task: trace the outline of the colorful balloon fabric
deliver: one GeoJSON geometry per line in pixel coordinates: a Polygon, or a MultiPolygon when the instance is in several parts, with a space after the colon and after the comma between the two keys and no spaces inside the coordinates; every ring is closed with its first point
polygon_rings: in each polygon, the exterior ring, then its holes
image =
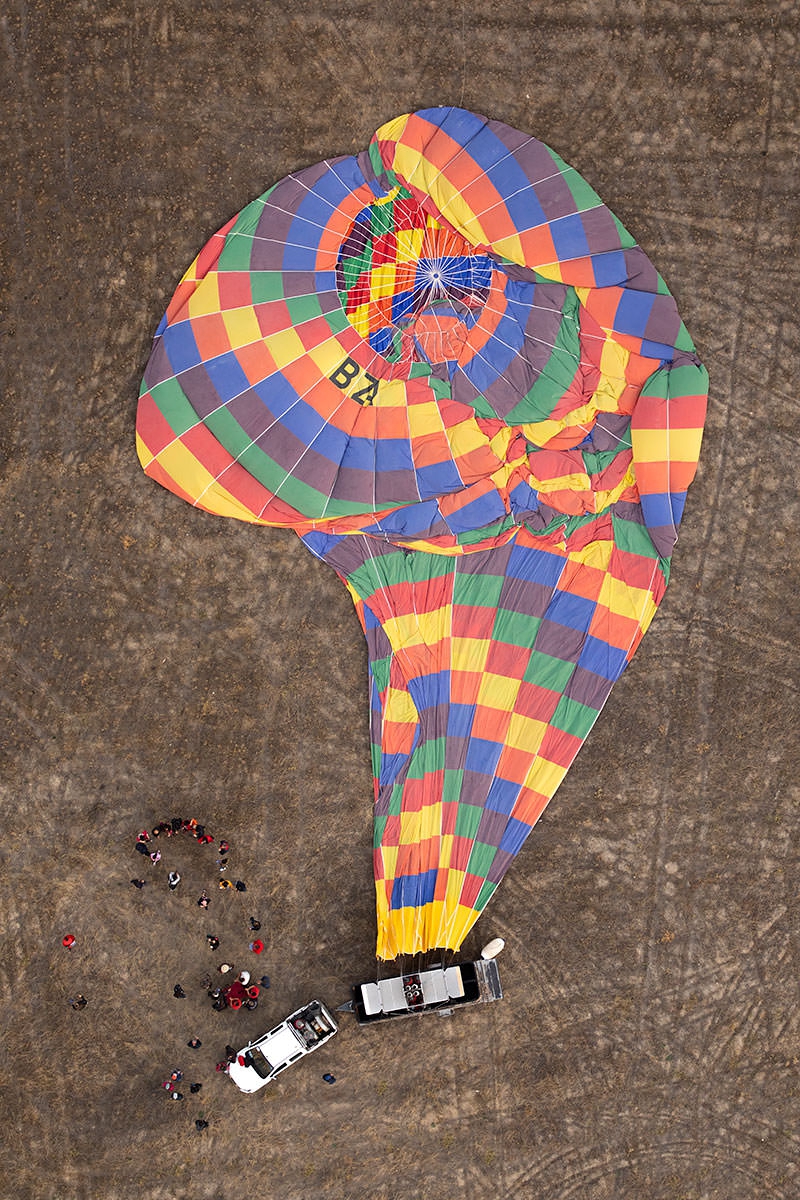
{"type": "Polygon", "coordinates": [[[698,460],[708,380],[666,285],[640,248],[579,174],[536,138],[461,109],[442,107],[402,116],[379,129],[366,152],[325,161],[286,177],[225,225],[192,263],[158,328],[138,406],[138,454],[147,474],[200,509],[264,525],[290,527],[346,582],[364,629],[370,654],[378,957],[460,946],[566,772],[663,597],[678,524],[698,460]]]}

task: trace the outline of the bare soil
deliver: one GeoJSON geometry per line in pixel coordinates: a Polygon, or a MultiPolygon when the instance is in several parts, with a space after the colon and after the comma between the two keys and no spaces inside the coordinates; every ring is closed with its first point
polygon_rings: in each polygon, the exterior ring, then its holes
{"type": "Polygon", "coordinates": [[[0,617],[0,794],[3,1196],[21,1200],[227,1200],[244,1192],[285,1200],[477,1200],[793,1200],[799,1193],[798,849],[797,304],[797,12],[790,0],[720,0],[703,6],[641,0],[373,4],[362,1],[274,6],[126,0],[11,1],[3,18],[4,397],[0,406],[2,602],[0,617]],[[337,1005],[375,968],[365,647],[347,593],[290,533],[254,529],[193,512],[142,475],[132,446],[136,396],[152,333],[180,275],[212,231],[277,178],[328,155],[364,148],[377,125],[397,114],[436,103],[461,103],[542,137],[582,172],[643,245],[669,283],[712,377],[710,421],[665,604],[563,785],[464,950],[503,935],[503,1003],[365,1032],[344,1018],[338,1038],[257,1096],[245,1098],[213,1068],[225,1045],[256,1035],[312,995],[337,1005]],[[174,838],[154,868],[133,851],[137,830],[170,815],[195,816],[232,843],[230,872],[248,892],[220,892],[214,849],[174,838]],[[200,980],[222,958],[269,973],[273,984],[254,1013],[214,1013],[200,980]],[[158,1085],[175,1066],[204,1087],[175,1104],[158,1085]],[[258,960],[248,950],[248,915],[262,920],[267,950],[258,960]],[[172,866],[184,877],[173,895],[165,883],[172,866]],[[195,904],[203,886],[213,895],[207,913],[195,904]],[[83,1012],[68,1007],[76,991],[89,998],[83,1012]]]}

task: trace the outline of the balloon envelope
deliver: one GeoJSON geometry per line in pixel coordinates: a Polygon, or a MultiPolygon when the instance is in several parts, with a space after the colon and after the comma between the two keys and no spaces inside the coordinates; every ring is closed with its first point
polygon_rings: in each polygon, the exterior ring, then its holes
{"type": "Polygon", "coordinates": [[[366,152],[325,161],[287,177],[229,221],[190,265],[159,327],[142,386],[137,422],[138,454],[147,474],[197,507],[263,525],[291,527],[346,582],[365,632],[370,658],[378,956],[459,947],[569,767],[662,599],[687,490],[697,468],[708,380],[666,285],[642,251],[586,182],[542,141],[461,109],[441,108],[405,115],[379,129],[366,152]]]}

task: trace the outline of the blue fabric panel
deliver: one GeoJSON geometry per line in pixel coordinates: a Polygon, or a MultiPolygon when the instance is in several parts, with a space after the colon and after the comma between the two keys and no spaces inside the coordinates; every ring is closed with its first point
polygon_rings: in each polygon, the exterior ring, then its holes
{"type": "Polygon", "coordinates": [[[588,630],[596,608],[596,602],[567,592],[556,591],[548,608],[546,616],[548,620],[585,632],[588,630]]]}
{"type": "Polygon", "coordinates": [[[468,737],[474,721],[476,706],[463,704],[451,703],[449,707],[447,736],[458,737],[468,737]]]}
{"type": "Polygon", "coordinates": [[[201,362],[201,355],[197,346],[190,322],[187,320],[170,326],[163,336],[162,344],[173,370],[176,375],[196,365],[201,362]]]}
{"type": "Polygon", "coordinates": [[[508,822],[500,843],[498,850],[514,855],[518,853],[531,830],[531,826],[511,816],[508,822]]]}
{"type": "Polygon", "coordinates": [[[604,678],[614,681],[618,678],[624,669],[627,661],[626,651],[613,646],[592,636],[587,636],[578,661],[578,666],[604,678]]]}
{"type": "Polygon", "coordinates": [[[474,737],[470,740],[465,765],[465,769],[489,776],[493,776],[503,748],[502,744],[474,737]]]}
{"type": "Polygon", "coordinates": [[[506,576],[554,587],[558,582],[566,562],[562,557],[533,548],[523,547],[515,544],[511,553],[506,571],[506,576]]]}
{"type": "MultiPolygon", "coordinates": [[[[231,351],[218,356],[206,362],[205,369],[215,389],[223,402],[227,402],[251,389],[251,384],[238,362],[235,353],[231,351]]],[[[256,390],[256,394],[262,399],[261,393],[256,390]]]]}
{"type": "Polygon", "coordinates": [[[486,808],[509,815],[513,809],[514,805],[519,797],[520,785],[506,780],[496,776],[493,780],[487,797],[486,808]]]}
{"type": "Polygon", "coordinates": [[[434,898],[437,874],[436,868],[420,874],[396,878],[393,883],[390,904],[392,910],[406,907],[417,907],[432,902],[434,898]]]}
{"type": "Polygon", "coordinates": [[[590,250],[582,220],[580,214],[575,213],[556,219],[550,223],[550,231],[559,261],[567,261],[588,256],[590,250]]]}
{"type": "Polygon", "coordinates": [[[450,492],[462,490],[463,484],[454,464],[450,460],[440,463],[418,468],[415,472],[419,494],[423,500],[450,492]]]}

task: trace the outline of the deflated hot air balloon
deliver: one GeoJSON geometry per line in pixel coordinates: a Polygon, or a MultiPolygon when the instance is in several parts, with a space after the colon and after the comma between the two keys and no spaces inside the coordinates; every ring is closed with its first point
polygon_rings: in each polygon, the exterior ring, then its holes
{"type": "Polygon", "coordinates": [[[379,129],[366,152],[325,161],[286,177],[224,226],[188,269],[158,329],[139,400],[138,455],[147,474],[200,509],[260,524],[295,528],[309,549],[335,569],[352,595],[370,650],[378,957],[460,946],[562,779],[663,598],[687,487],[696,472],[708,381],[670,293],[643,251],[578,173],[540,140],[456,107],[404,115],[379,129]]]}

